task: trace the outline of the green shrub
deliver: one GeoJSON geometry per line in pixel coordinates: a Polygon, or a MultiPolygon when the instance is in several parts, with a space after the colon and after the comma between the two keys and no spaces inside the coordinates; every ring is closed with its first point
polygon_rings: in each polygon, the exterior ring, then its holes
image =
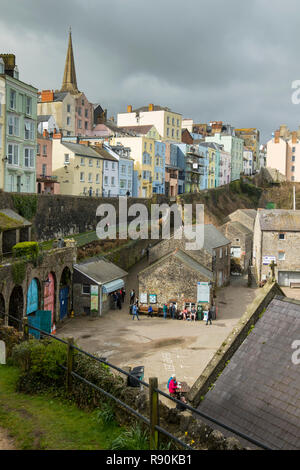
{"type": "Polygon", "coordinates": [[[113,423],[115,420],[115,414],[113,409],[111,405],[107,403],[103,403],[100,410],[98,411],[97,416],[98,420],[99,420],[104,424],[108,425],[113,423]]]}
{"type": "Polygon", "coordinates": [[[66,365],[66,345],[60,342],[48,338],[41,340],[31,339],[14,347],[12,354],[12,363],[21,369],[19,387],[25,391],[34,392],[48,387],[50,388],[63,386],[65,382],[65,371],[57,365],[59,364],[66,365]]]}
{"type": "Polygon", "coordinates": [[[37,242],[31,241],[33,242],[25,242],[17,243],[17,244],[13,246],[13,255],[16,257],[25,257],[30,260],[31,259],[37,259],[39,252],[39,246],[37,242]]]}
{"type": "Polygon", "coordinates": [[[149,435],[148,431],[144,430],[139,426],[134,426],[136,427],[132,427],[127,431],[125,431],[119,435],[116,439],[112,441],[111,450],[149,450],[149,435]]]}

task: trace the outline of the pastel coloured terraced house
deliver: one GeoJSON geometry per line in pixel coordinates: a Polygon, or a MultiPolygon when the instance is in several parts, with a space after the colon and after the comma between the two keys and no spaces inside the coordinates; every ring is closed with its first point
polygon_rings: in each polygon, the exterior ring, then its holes
{"type": "Polygon", "coordinates": [[[155,163],[155,139],[140,136],[138,137],[113,137],[110,141],[110,146],[121,145],[131,148],[131,157],[134,161],[134,169],[137,173],[137,177],[138,197],[148,198],[152,197],[153,191],[153,182],[155,163]]]}
{"type": "Polygon", "coordinates": [[[37,137],[37,102],[38,90],[32,86],[23,82],[19,78],[19,73],[14,54],[2,54],[0,64],[0,101],[1,105],[0,130],[1,172],[0,181],[2,190],[10,192],[36,193],[36,159],[37,137]]]}
{"type": "Polygon", "coordinates": [[[131,105],[127,105],[127,113],[119,113],[117,116],[117,125],[121,127],[135,126],[154,125],[163,140],[178,142],[181,142],[181,137],[182,115],[173,111],[166,107],[159,106],[159,105],[150,104],[147,106],[143,106],[133,110],[131,105]]]}
{"type": "Polygon", "coordinates": [[[238,180],[243,172],[243,157],[244,141],[240,138],[233,135],[228,135],[219,133],[215,133],[215,135],[206,137],[205,140],[207,142],[214,142],[218,144],[222,145],[225,151],[231,153],[231,181],[238,180]]]}
{"type": "Polygon", "coordinates": [[[65,142],[58,138],[53,138],[52,145],[52,174],[57,177],[57,180],[60,186],[60,193],[65,195],[86,196],[102,196],[103,162],[103,157],[89,145],[65,142]]]}

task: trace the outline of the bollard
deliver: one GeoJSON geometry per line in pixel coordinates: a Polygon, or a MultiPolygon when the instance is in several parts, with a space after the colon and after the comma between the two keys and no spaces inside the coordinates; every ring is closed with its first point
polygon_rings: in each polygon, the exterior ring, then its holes
{"type": "Polygon", "coordinates": [[[154,390],[158,388],[158,378],[149,378],[149,392],[150,414],[150,450],[159,450],[159,431],[155,429],[155,425],[159,425],[159,399],[158,392],[154,390]]]}
{"type": "Polygon", "coordinates": [[[74,350],[72,346],[73,346],[74,342],[74,338],[70,337],[67,340],[68,344],[67,349],[67,362],[66,381],[66,390],[69,395],[72,391],[72,375],[71,375],[73,367],[74,350]]]}

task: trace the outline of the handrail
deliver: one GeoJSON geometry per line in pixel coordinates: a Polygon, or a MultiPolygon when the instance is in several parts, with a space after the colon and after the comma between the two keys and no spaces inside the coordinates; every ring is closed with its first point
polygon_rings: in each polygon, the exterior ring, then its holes
{"type": "MultiPolygon", "coordinates": [[[[264,450],[272,450],[270,447],[231,427],[189,405],[169,395],[158,388],[155,388],[154,391],[171,401],[199,416],[219,426],[264,450]]],[[[133,377],[130,373],[110,363],[106,360],[98,357],[72,344],[71,345],[66,341],[29,324],[29,329],[37,331],[43,336],[50,337],[91,358],[100,363],[102,363],[128,377],[133,377]]],[[[107,392],[88,381],[74,372],[70,374],[78,379],[84,381],[94,388],[97,388],[100,392],[113,399],[139,417],[142,417],[138,413],[129,406],[107,392]]],[[[0,311],[0,314],[13,319],[23,325],[23,321],[9,314],[0,311]]],[[[139,383],[149,388],[149,383],[139,379],[139,383]]],[[[167,431],[163,431],[158,425],[156,429],[165,434],[171,436],[167,431]]],[[[179,441],[185,448],[187,445],[173,436],[172,439],[179,441]]],[[[149,420],[143,416],[144,423],[146,419],[149,425],[149,420]]],[[[58,366],[65,368],[64,366],[60,365],[58,366]]],[[[191,449],[193,448],[189,447],[187,448],[191,449]]]]}

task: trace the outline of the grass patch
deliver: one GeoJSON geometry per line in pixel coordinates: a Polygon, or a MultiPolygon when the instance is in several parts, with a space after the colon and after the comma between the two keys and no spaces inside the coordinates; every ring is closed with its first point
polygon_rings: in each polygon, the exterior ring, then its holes
{"type": "Polygon", "coordinates": [[[16,448],[22,450],[57,450],[94,450],[109,449],[116,438],[122,433],[123,429],[114,422],[105,423],[99,419],[97,410],[90,412],[83,411],[65,400],[54,398],[49,394],[37,395],[30,395],[16,392],[16,385],[19,375],[19,368],[0,365],[0,419],[1,427],[7,429],[8,433],[14,440],[16,448]]]}

